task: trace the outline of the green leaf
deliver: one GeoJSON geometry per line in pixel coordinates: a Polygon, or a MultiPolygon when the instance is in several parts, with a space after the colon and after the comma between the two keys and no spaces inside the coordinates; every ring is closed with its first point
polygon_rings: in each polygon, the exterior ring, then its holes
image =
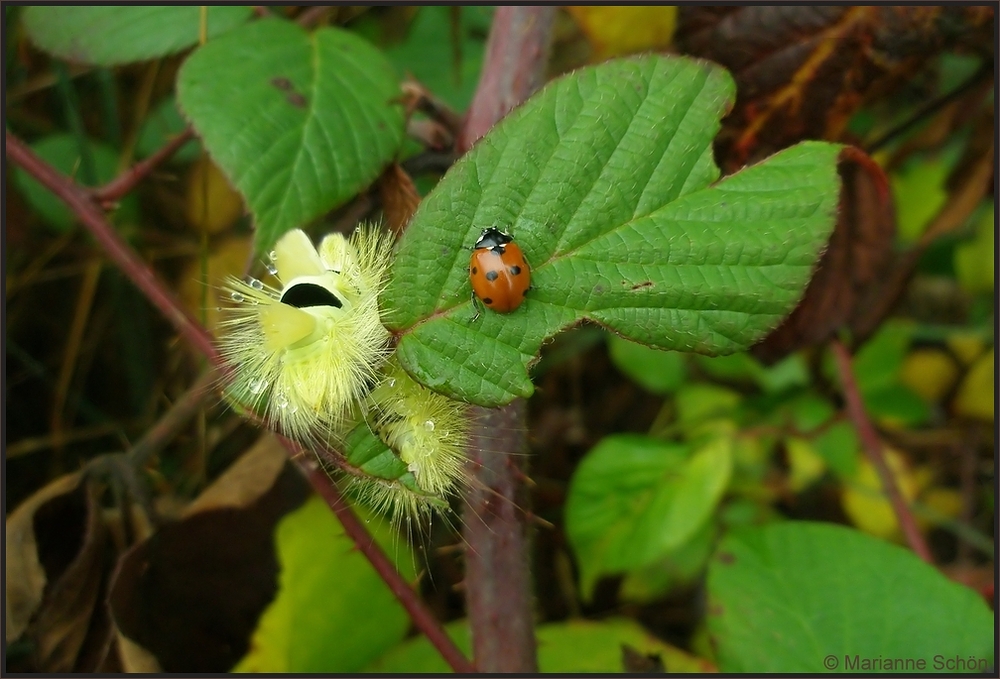
{"type": "Polygon", "coordinates": [[[825,460],[831,469],[842,479],[852,479],[857,472],[859,462],[860,444],[853,425],[848,422],[837,422],[826,429],[813,440],[813,447],[825,460]]]}
{"type": "Polygon", "coordinates": [[[827,399],[814,392],[809,391],[795,397],[788,405],[789,415],[792,423],[799,432],[810,432],[833,417],[836,411],[827,399]]]}
{"type": "Polygon", "coordinates": [[[958,281],[965,290],[972,293],[992,293],[995,289],[995,217],[994,207],[991,201],[988,207],[982,211],[975,223],[975,234],[973,239],[956,247],[954,253],[954,266],[958,281]]]}
{"type": "Polygon", "coordinates": [[[678,392],[676,396],[677,418],[679,422],[687,424],[699,424],[713,418],[727,418],[732,416],[734,410],[740,403],[742,399],[739,393],[733,390],[708,383],[698,382],[693,382],[684,385],[678,392]]]}
{"type": "Polygon", "coordinates": [[[394,329],[400,331],[399,360],[417,380],[450,396],[484,405],[498,405],[533,392],[527,371],[545,338],[588,318],[627,338],[662,349],[720,354],[745,348],[777,324],[797,302],[833,225],[838,193],[836,166],[839,145],[803,143],[711,186],[720,174],[712,158],[712,141],[733,98],[733,81],[725,71],[701,61],[650,55],[582,69],[553,82],[500,123],[449,171],[422,203],[402,239],[385,299],[394,329]],[[525,302],[511,314],[486,311],[474,322],[468,273],[469,249],[483,228],[494,224],[514,234],[532,266],[532,287],[525,302]]]}
{"type": "Polygon", "coordinates": [[[704,523],[691,538],[656,562],[643,568],[634,570],[628,573],[622,583],[619,592],[619,597],[626,602],[647,603],[663,596],[677,588],[687,586],[703,573],[714,547],[718,532],[717,522],[710,519],[704,523]]]}
{"type": "Polygon", "coordinates": [[[599,575],[624,572],[651,564],[692,537],[707,519],[717,504],[729,479],[732,465],[731,445],[728,439],[717,438],[698,449],[691,445],[661,442],[641,435],[626,434],[606,437],[588,453],[573,476],[566,504],[567,532],[581,570],[581,589],[588,598],[599,575]]]}
{"type": "MultiPolygon", "coordinates": [[[[55,231],[65,232],[72,228],[76,218],[67,206],[21,168],[15,168],[14,177],[15,184],[28,202],[55,231]]],[[[43,160],[61,172],[74,178],[78,184],[87,185],[80,174],[81,160],[81,148],[78,140],[73,134],[58,134],[41,139],[31,145],[32,150],[43,160]]],[[[98,185],[108,182],[117,175],[119,159],[117,154],[109,145],[87,139],[88,148],[94,162],[98,185]]],[[[134,221],[138,213],[138,203],[134,194],[123,198],[115,222],[134,221]]]]}
{"type": "Polygon", "coordinates": [[[202,138],[208,152],[247,201],[257,223],[256,248],[264,251],[289,229],[296,228],[347,201],[376,178],[401,145],[404,124],[402,106],[391,102],[401,94],[391,67],[374,47],[351,33],[336,28],[322,28],[310,34],[291,21],[263,20],[244,26],[206,44],[189,57],[179,73],[177,95],[182,109],[202,138]]]}
{"type": "MultiPolygon", "coordinates": [[[[769,673],[870,672],[881,668],[852,666],[856,659],[922,659],[930,672],[936,659],[976,658],[992,664],[995,633],[991,611],[974,591],[949,579],[905,549],[853,530],[830,524],[789,522],[762,528],[739,529],[724,540],[710,566],[708,581],[708,625],[717,649],[720,671],[730,673],[769,673]]],[[[921,668],[908,666],[887,669],[910,672],[921,668]]]]}
{"type": "Polygon", "coordinates": [[[456,63],[455,46],[453,42],[453,28],[450,13],[457,7],[441,6],[421,6],[403,43],[385,48],[385,54],[400,72],[409,72],[435,95],[459,111],[465,110],[470,103],[480,76],[486,39],[494,8],[482,6],[461,6],[457,32],[460,60],[456,63]]]}
{"type": "MultiPolygon", "coordinates": [[[[162,57],[177,53],[198,43],[201,21],[199,6],[82,6],[44,5],[28,7],[24,13],[24,26],[31,40],[41,49],[66,60],[109,66],[162,57]]],[[[207,35],[211,39],[247,21],[254,13],[250,6],[210,6],[207,13],[207,35]]]]}
{"type": "MultiPolygon", "coordinates": [[[[658,654],[668,671],[681,674],[712,671],[710,664],[654,637],[640,625],[630,619],[613,617],[598,621],[577,620],[540,625],[536,630],[539,670],[544,673],[622,673],[622,645],[628,645],[643,654],[658,654]]],[[[450,668],[422,634],[402,643],[370,666],[364,671],[380,674],[441,674],[450,672],[450,668]]],[[[459,620],[446,625],[446,631],[459,648],[469,655],[471,648],[471,640],[467,621],[459,620]]]]}
{"type": "MultiPolygon", "coordinates": [[[[293,673],[344,673],[357,672],[403,639],[409,626],[409,619],[401,605],[364,556],[357,550],[327,506],[316,496],[299,509],[285,517],[278,526],[276,539],[280,569],[278,595],[262,615],[252,639],[250,651],[232,671],[238,672],[293,673]]],[[[396,559],[396,564],[406,578],[413,578],[413,556],[398,536],[391,539],[383,524],[370,523],[377,541],[396,559]]]]}
{"type": "Polygon", "coordinates": [[[852,369],[860,391],[864,395],[898,383],[900,373],[910,342],[913,331],[913,324],[903,321],[891,321],[882,324],[878,332],[857,351],[852,360],[852,369]]]}
{"type": "Polygon", "coordinates": [[[654,349],[613,335],[609,335],[608,344],[611,357],[616,366],[630,378],[648,390],[656,394],[669,394],[676,390],[683,382],[685,375],[685,367],[684,356],[680,353],[654,349]]]}

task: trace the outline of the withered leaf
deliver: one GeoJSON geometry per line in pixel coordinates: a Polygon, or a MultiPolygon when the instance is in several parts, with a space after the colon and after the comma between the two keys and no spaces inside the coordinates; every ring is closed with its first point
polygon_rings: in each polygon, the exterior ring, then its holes
{"type": "Polygon", "coordinates": [[[252,460],[202,504],[202,510],[187,515],[182,521],[164,526],[148,540],[132,548],[121,560],[112,583],[109,599],[114,620],[120,633],[140,648],[127,656],[143,656],[145,667],[153,666],[153,658],[164,672],[226,672],[245,654],[259,615],[276,595],[278,566],[273,541],[274,527],[284,515],[304,502],[309,487],[297,469],[285,459],[265,493],[243,492],[257,484],[236,488],[224,486],[253,480],[242,473],[270,455],[258,452],[258,460],[252,460]]]}
{"type": "Polygon", "coordinates": [[[863,103],[896,87],[944,49],[963,46],[991,54],[993,9],[989,7],[945,6],[776,6],[732,7],[681,6],[676,41],[682,52],[720,63],[732,72],[737,84],[737,102],[717,141],[718,160],[727,173],[771,154],[804,138],[842,141],[847,122],[863,103]]]}
{"type": "Polygon", "coordinates": [[[397,234],[401,234],[412,217],[420,203],[421,198],[411,178],[399,164],[394,163],[389,165],[380,177],[377,184],[388,228],[397,234]]]}
{"type": "Polygon", "coordinates": [[[37,669],[42,672],[92,671],[106,649],[111,623],[102,609],[106,575],[111,564],[106,529],[94,489],[82,483],[72,493],[61,496],[40,508],[34,517],[39,540],[39,552],[51,583],[29,628],[29,636],[34,643],[37,669]],[[76,548],[71,560],[62,567],[71,546],[76,548]]]}
{"type": "Polygon", "coordinates": [[[77,473],[60,477],[35,493],[15,509],[7,519],[5,539],[5,571],[6,579],[5,608],[6,624],[5,637],[8,644],[23,634],[41,602],[47,580],[46,573],[39,556],[35,527],[35,513],[54,498],[70,493],[79,486],[81,475],[77,473]]]}
{"type": "Polygon", "coordinates": [[[838,167],[842,182],[838,219],[833,234],[801,301],[784,322],[751,350],[757,357],[767,362],[775,361],[798,349],[823,342],[832,337],[841,326],[848,326],[857,315],[858,305],[867,297],[868,291],[879,285],[892,260],[896,223],[894,206],[887,178],[882,170],[866,153],[848,146],[841,155],[838,167]]]}

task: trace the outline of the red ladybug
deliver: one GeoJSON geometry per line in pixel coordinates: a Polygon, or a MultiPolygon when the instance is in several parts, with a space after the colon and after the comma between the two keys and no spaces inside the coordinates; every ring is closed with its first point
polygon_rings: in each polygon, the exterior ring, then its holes
{"type": "Polygon", "coordinates": [[[530,288],[531,273],[522,251],[510,235],[494,227],[489,227],[483,231],[476,243],[470,260],[469,275],[474,295],[492,310],[501,313],[511,312],[523,302],[526,293],[530,288]]]}

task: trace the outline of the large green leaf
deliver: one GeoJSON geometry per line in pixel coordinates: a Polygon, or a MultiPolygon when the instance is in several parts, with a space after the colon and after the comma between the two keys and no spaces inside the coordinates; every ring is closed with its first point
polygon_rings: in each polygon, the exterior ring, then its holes
{"type": "Polygon", "coordinates": [[[667,443],[639,435],[627,434],[607,437],[594,447],[579,466],[571,482],[566,507],[566,529],[580,568],[581,589],[588,597],[599,575],[625,572],[652,564],[693,536],[707,519],[718,502],[729,479],[733,461],[728,439],[720,437],[699,448],[686,444],[667,443]]]}
{"type": "MultiPolygon", "coordinates": [[[[409,620],[402,606],[362,554],[358,552],[326,505],[316,497],[283,519],[277,530],[277,545],[280,564],[279,590],[275,599],[262,615],[252,640],[251,649],[234,670],[240,672],[292,673],[311,672],[331,673],[356,672],[402,640],[409,625],[409,620]]],[[[381,544],[388,547],[407,578],[413,577],[413,556],[397,536],[393,543],[383,525],[374,533],[381,544]]]]}
{"type": "Polygon", "coordinates": [[[402,106],[392,101],[400,96],[398,81],[383,56],[368,43],[347,31],[325,27],[310,34],[290,21],[266,20],[246,25],[204,45],[188,58],[178,76],[178,102],[204,141],[205,147],[249,204],[257,225],[257,251],[270,247],[281,235],[341,204],[372,182],[400,147],[404,126],[402,106]]]}
{"type": "MultiPolygon", "coordinates": [[[[24,13],[24,26],[31,40],[42,49],[67,60],[108,66],[167,56],[181,51],[198,43],[201,23],[201,10],[197,5],[181,6],[80,6],[44,5],[28,7],[24,13]]],[[[253,13],[250,6],[209,6],[206,18],[207,36],[213,38],[247,21],[253,13]]]]}
{"type": "Polygon", "coordinates": [[[949,668],[935,666],[935,660],[976,659],[992,665],[995,634],[993,616],[981,598],[969,588],[953,582],[903,548],[853,530],[830,524],[791,522],[759,528],[746,528],[732,534],[720,545],[709,571],[709,624],[722,672],[778,673],[861,672],[883,669],[910,672],[922,669],[939,672],[949,668]],[[913,660],[912,664],[892,667],[859,665],[863,659],[913,660]]]}
{"type": "Polygon", "coordinates": [[[419,381],[449,395],[484,405],[498,405],[533,392],[527,372],[546,336],[589,318],[631,339],[660,348],[721,354],[746,347],[778,323],[796,304],[833,225],[839,186],[835,167],[839,146],[805,142],[710,186],[720,175],[712,157],[712,141],[733,98],[732,77],[716,66],[684,58],[645,56],[582,69],[555,81],[506,118],[453,167],[421,205],[399,245],[396,263],[385,300],[400,336],[398,358],[419,381]],[[521,307],[508,315],[486,311],[474,321],[467,270],[470,248],[483,228],[495,225],[511,231],[533,267],[532,289],[521,307]]]}

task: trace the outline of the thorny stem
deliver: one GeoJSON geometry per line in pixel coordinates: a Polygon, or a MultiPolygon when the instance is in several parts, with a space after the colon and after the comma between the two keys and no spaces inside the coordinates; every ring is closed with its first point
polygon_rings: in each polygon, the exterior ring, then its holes
{"type": "MultiPolygon", "coordinates": [[[[227,369],[208,332],[185,311],[173,294],[162,285],[150,268],[120,237],[95,203],[91,194],[43,161],[10,131],[5,131],[6,153],[8,157],[61,199],[70,207],[95,239],[104,247],[110,258],[193,347],[203,354],[216,369],[227,369]]],[[[370,549],[374,541],[357,519],[349,509],[345,512],[344,502],[332,480],[319,470],[305,469],[309,480],[342,522],[348,535],[354,540],[359,550],[366,556],[410,614],[414,623],[434,644],[457,673],[475,671],[406,582],[381,553],[381,559],[370,549]]],[[[298,452],[297,447],[285,447],[293,458],[298,452]]]]}
{"type": "Polygon", "coordinates": [[[188,141],[194,137],[193,129],[189,127],[183,131],[146,159],[135,164],[106,185],[91,190],[91,195],[99,204],[107,205],[119,200],[125,195],[135,188],[138,183],[147,176],[158,166],[170,157],[188,141]]]}
{"type": "MultiPolygon", "coordinates": [[[[519,399],[501,409],[479,409],[469,445],[469,466],[474,480],[466,500],[464,524],[467,607],[471,626],[475,663],[481,672],[538,672],[526,516],[520,507],[523,502],[519,464],[526,447],[525,401],[519,399]]],[[[459,152],[464,153],[507,113],[534,93],[544,78],[555,12],[555,7],[500,6],[495,13],[487,45],[483,71],[459,141],[459,152]]]]}
{"type": "MultiPolygon", "coordinates": [[[[401,578],[392,562],[370,534],[344,499],[336,485],[331,482],[326,472],[322,470],[311,456],[298,455],[293,457],[316,491],[327,503],[340,521],[346,533],[354,542],[357,548],[369,561],[407,611],[414,623],[425,635],[456,673],[475,673],[476,668],[453,643],[439,623],[427,609],[415,591],[401,578]]],[[[289,450],[297,447],[294,443],[280,437],[289,450]]]]}
{"type": "Polygon", "coordinates": [[[846,348],[840,341],[835,339],[830,343],[837,364],[848,412],[859,434],[866,454],[875,469],[888,496],[907,541],[916,554],[927,563],[933,564],[933,559],[929,549],[911,511],[896,482],[895,477],[888,465],[877,432],[866,414],[860,393],[852,371],[851,358],[846,348]]]}
{"type": "Polygon", "coordinates": [[[61,199],[69,206],[96,240],[102,245],[110,258],[133,282],[186,340],[214,364],[220,365],[221,358],[208,332],[187,313],[173,294],[161,284],[147,264],[141,260],[114,229],[94,202],[87,190],[74,184],[71,180],[40,159],[27,145],[8,130],[4,132],[8,157],[61,199]]]}

